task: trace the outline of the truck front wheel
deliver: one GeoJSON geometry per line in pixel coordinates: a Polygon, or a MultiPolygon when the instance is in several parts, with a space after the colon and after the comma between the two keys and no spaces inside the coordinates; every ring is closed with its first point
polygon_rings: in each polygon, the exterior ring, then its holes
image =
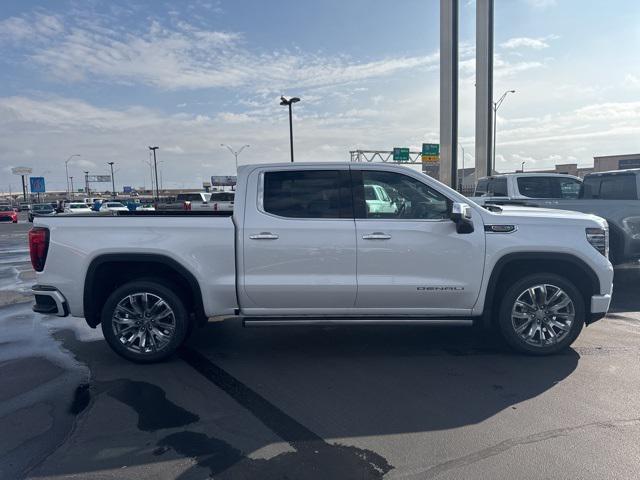
{"type": "Polygon", "coordinates": [[[583,328],[585,317],[585,309],[583,297],[574,284],[565,278],[551,273],[538,273],[527,276],[516,282],[507,289],[501,301],[498,323],[502,336],[511,347],[520,352],[536,355],[546,355],[558,352],[570,346],[583,328]]]}
{"type": "Polygon", "coordinates": [[[101,320],[104,337],[114,351],[123,357],[135,362],[148,363],[160,361],[171,355],[183,342],[188,331],[189,315],[182,300],[169,285],[149,280],[140,280],[127,283],[115,290],[108,298],[103,307],[101,320]]]}

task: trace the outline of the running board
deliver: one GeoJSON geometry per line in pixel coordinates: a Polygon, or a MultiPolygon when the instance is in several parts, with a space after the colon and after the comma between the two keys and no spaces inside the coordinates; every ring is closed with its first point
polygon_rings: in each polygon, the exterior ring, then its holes
{"type": "Polygon", "coordinates": [[[473,326],[474,320],[470,318],[409,318],[405,317],[395,318],[384,318],[376,317],[368,318],[364,317],[354,318],[304,318],[260,317],[244,317],[243,322],[244,327],[267,326],[337,326],[360,325],[419,325],[442,326],[473,326]]]}

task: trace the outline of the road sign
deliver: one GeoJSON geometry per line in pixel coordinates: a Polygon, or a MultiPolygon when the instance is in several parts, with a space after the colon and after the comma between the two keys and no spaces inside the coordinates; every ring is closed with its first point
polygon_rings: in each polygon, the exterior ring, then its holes
{"type": "Polygon", "coordinates": [[[132,186],[123,186],[123,193],[128,194],[132,193],[133,189],[132,186]]]}
{"type": "Polygon", "coordinates": [[[32,193],[45,193],[45,181],[44,177],[30,177],[30,189],[32,193]]]}
{"type": "Polygon", "coordinates": [[[88,175],[87,178],[89,182],[101,183],[110,182],[111,182],[111,176],[109,175],[88,175]]]}
{"type": "Polygon", "coordinates": [[[393,160],[397,162],[408,162],[409,160],[409,156],[410,150],[409,148],[399,147],[395,147],[393,150],[393,160]]]}
{"type": "Polygon", "coordinates": [[[215,186],[235,186],[237,182],[237,177],[235,176],[211,176],[211,184],[215,186]]]}
{"type": "Polygon", "coordinates": [[[16,167],[12,168],[12,173],[16,175],[27,175],[32,173],[32,168],[26,167],[16,167]]]}
{"type": "Polygon", "coordinates": [[[431,163],[439,161],[439,144],[423,143],[422,148],[422,161],[426,163],[431,163]]]}

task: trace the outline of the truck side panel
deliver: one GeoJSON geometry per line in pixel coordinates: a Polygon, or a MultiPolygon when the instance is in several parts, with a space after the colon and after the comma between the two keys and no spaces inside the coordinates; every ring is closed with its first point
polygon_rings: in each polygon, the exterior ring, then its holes
{"type": "Polygon", "coordinates": [[[192,273],[199,285],[202,293],[204,310],[207,316],[232,314],[236,308],[235,277],[234,227],[231,217],[128,217],[36,218],[35,225],[48,227],[50,231],[50,244],[44,271],[37,274],[37,283],[43,285],[54,285],[67,298],[71,315],[83,317],[83,287],[87,270],[93,260],[105,254],[155,254],[170,258],[192,273]]]}

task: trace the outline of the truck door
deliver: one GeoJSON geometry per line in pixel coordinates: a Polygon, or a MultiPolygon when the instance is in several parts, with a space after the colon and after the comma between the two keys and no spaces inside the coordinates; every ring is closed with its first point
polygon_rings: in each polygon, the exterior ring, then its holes
{"type": "Polygon", "coordinates": [[[245,312],[251,314],[325,314],[345,312],[354,306],[356,294],[356,251],[355,228],[349,169],[345,166],[341,168],[314,168],[253,170],[247,183],[258,187],[248,191],[245,206],[244,228],[242,232],[243,252],[242,266],[243,274],[240,279],[241,304],[245,312]]]}
{"type": "Polygon", "coordinates": [[[394,171],[362,169],[352,167],[356,223],[358,292],[356,306],[361,313],[400,314],[467,314],[476,302],[482,281],[485,253],[485,234],[481,217],[474,218],[475,230],[468,234],[457,234],[455,224],[449,219],[448,206],[451,202],[444,195],[417,178],[394,171]],[[384,210],[367,203],[364,189],[366,185],[383,188],[392,201],[392,207],[384,210]]]}

